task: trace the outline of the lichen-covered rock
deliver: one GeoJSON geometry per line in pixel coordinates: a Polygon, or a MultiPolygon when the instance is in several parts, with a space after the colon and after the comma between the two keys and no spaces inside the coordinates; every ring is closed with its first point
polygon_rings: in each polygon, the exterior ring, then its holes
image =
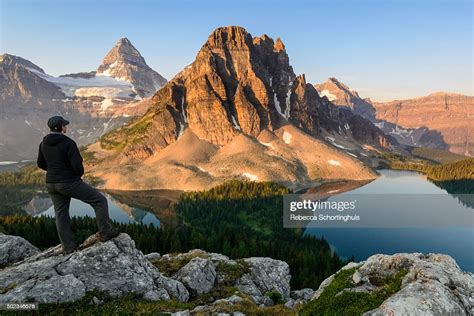
{"type": "Polygon", "coordinates": [[[183,283],[186,287],[196,294],[200,294],[207,293],[213,289],[216,278],[216,272],[214,263],[210,259],[206,259],[198,257],[194,258],[178,271],[173,277],[174,279],[178,280],[183,283]]]}
{"type": "Polygon", "coordinates": [[[366,313],[366,315],[468,315],[474,314],[474,275],[469,272],[463,272],[451,256],[436,254],[425,255],[418,253],[412,254],[398,254],[390,256],[384,255],[375,255],[369,258],[358,270],[362,277],[375,274],[384,275],[396,273],[396,271],[403,268],[409,271],[403,279],[400,291],[385,300],[379,308],[366,313]]]}
{"type": "Polygon", "coordinates": [[[0,295],[0,302],[26,302],[33,298],[35,302],[44,303],[59,303],[75,301],[81,298],[85,295],[85,287],[83,283],[71,274],[62,276],[60,275],[52,277],[46,280],[28,280],[9,291],[5,295],[0,295]]]}
{"type": "Polygon", "coordinates": [[[291,291],[290,295],[292,299],[299,300],[309,301],[313,297],[315,292],[313,289],[309,288],[305,288],[300,290],[291,291]]]}
{"type": "Polygon", "coordinates": [[[84,249],[65,256],[60,254],[60,246],[52,248],[44,252],[30,257],[23,261],[0,271],[0,294],[0,302],[22,302],[29,300],[40,302],[52,302],[77,300],[84,296],[85,292],[94,290],[106,293],[112,297],[116,297],[131,293],[140,295],[146,299],[159,300],[167,300],[172,298],[182,301],[187,301],[190,295],[180,282],[163,276],[145,257],[136,247],[132,239],[126,234],[120,234],[119,236],[105,243],[98,242],[84,249]]]}
{"type": "MultiPolygon", "coordinates": [[[[335,295],[338,296],[346,292],[370,293],[379,289],[379,281],[398,275],[402,272],[407,273],[402,277],[400,290],[386,299],[378,308],[367,312],[363,315],[474,315],[474,275],[469,272],[463,272],[450,256],[438,254],[432,254],[424,255],[420,253],[402,253],[391,255],[375,255],[370,257],[363,263],[352,263],[342,269],[356,269],[351,277],[351,281],[354,287],[345,289],[335,295]]],[[[325,289],[334,279],[334,274],[323,282],[313,296],[313,300],[317,300],[325,289]]]]}
{"type": "Polygon", "coordinates": [[[268,304],[268,297],[265,295],[270,292],[275,292],[279,293],[284,301],[288,300],[290,296],[290,278],[291,278],[288,264],[282,261],[269,258],[251,257],[243,260],[249,267],[250,272],[242,276],[237,283],[237,288],[242,292],[250,295],[257,304],[268,304]]]}
{"type": "Polygon", "coordinates": [[[18,236],[5,235],[0,233],[0,268],[22,260],[32,255],[39,253],[39,249],[33,245],[23,238],[18,236]]]}

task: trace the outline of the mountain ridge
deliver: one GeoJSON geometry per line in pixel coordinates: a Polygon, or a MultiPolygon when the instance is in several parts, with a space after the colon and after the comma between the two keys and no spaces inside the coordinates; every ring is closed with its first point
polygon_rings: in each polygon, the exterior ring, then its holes
{"type": "Polygon", "coordinates": [[[314,85],[320,93],[330,95],[333,103],[342,107],[348,107],[355,112],[368,119],[380,128],[388,135],[395,137],[401,144],[410,146],[434,148],[451,151],[455,153],[472,156],[474,145],[473,141],[474,133],[470,126],[474,120],[474,97],[456,93],[437,91],[430,94],[409,99],[394,100],[386,102],[379,102],[366,98],[362,99],[358,93],[334,78],[329,78],[326,82],[314,85]],[[453,107],[448,108],[451,102],[453,107]]]}
{"type": "MultiPolygon", "coordinates": [[[[116,70],[125,71],[128,77],[120,78],[120,73],[108,74],[97,74],[97,71],[66,74],[55,77],[48,74],[40,67],[28,60],[21,57],[8,54],[0,55],[0,77],[7,79],[0,81],[0,112],[2,116],[0,120],[0,133],[5,136],[0,145],[0,160],[16,161],[35,158],[37,153],[36,145],[31,147],[32,140],[39,143],[43,135],[49,133],[45,122],[51,116],[60,114],[68,118],[72,123],[69,135],[75,139],[79,145],[84,145],[96,140],[104,133],[123,124],[131,118],[143,114],[150,104],[150,95],[154,93],[156,88],[163,83],[164,78],[147,66],[143,58],[134,47],[133,51],[141,67],[123,62],[116,70]],[[143,67],[144,72],[139,73],[143,67]]],[[[130,46],[134,45],[127,40],[130,46]]]]}
{"type": "MultiPolygon", "coordinates": [[[[103,187],[118,189],[120,184],[125,188],[171,188],[180,183],[187,190],[205,188],[231,178],[248,177],[265,181],[279,180],[294,186],[300,179],[304,183],[308,183],[320,177],[350,177],[349,173],[360,179],[373,179],[376,175],[358,159],[356,154],[365,144],[381,148],[392,148],[397,142],[387,137],[375,125],[350,111],[336,107],[325,98],[321,98],[315,88],[305,80],[305,75],[295,75],[281,38],[275,41],[266,35],[254,37],[240,26],[219,27],[211,33],[197,54],[195,61],[182,70],[152,97],[152,105],[144,115],[128,124],[105,135],[90,150],[102,160],[92,165],[92,173],[102,179],[107,178],[103,187]],[[218,153],[207,160],[199,161],[183,161],[176,152],[176,160],[158,161],[159,153],[178,141],[188,129],[200,140],[219,147],[225,147],[244,134],[256,141],[240,144],[249,151],[242,156],[238,166],[225,175],[215,169],[220,164],[227,165],[231,162],[218,153]],[[295,144],[301,138],[321,149],[322,153],[311,157],[293,154],[287,149],[293,146],[292,137],[295,144]],[[257,141],[261,133],[268,133],[281,142],[281,146],[264,146],[257,141]],[[140,175],[138,184],[129,172],[119,165],[128,165],[133,172],[140,175]],[[168,177],[173,173],[180,182],[169,183],[163,170],[168,170],[168,177]],[[325,158],[323,152],[336,161],[344,162],[344,167],[328,164],[331,158],[325,158]],[[275,166],[269,171],[261,161],[252,158],[257,156],[266,161],[268,166],[275,166]],[[201,169],[213,171],[202,175],[201,169]],[[156,168],[150,169],[152,160],[156,168]],[[144,166],[153,172],[146,173],[144,166]],[[344,153],[352,150],[356,152],[349,154],[344,153]],[[158,176],[150,177],[154,171],[158,176]]],[[[297,151],[304,151],[301,141],[297,151]]]]}

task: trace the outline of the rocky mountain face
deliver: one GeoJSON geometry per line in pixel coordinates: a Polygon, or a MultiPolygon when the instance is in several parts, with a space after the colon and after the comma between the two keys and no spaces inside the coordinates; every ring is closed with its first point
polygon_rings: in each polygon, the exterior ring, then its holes
{"type": "Polygon", "coordinates": [[[3,136],[0,145],[0,161],[15,161],[34,158],[36,154],[37,144],[48,131],[46,124],[48,118],[53,115],[63,115],[71,121],[70,134],[79,144],[87,144],[95,140],[105,132],[121,126],[132,117],[142,115],[151,103],[149,97],[167,81],[150,68],[139,53],[127,39],[121,39],[107,55],[97,72],[71,74],[55,77],[47,74],[41,68],[29,61],[20,57],[6,54],[0,56],[0,115],[0,132],[3,136]]]}
{"type": "Polygon", "coordinates": [[[362,99],[356,91],[351,89],[350,88],[333,77],[331,77],[325,83],[319,84],[314,85],[320,95],[326,97],[335,105],[348,107],[356,113],[366,118],[373,118],[375,111],[371,103],[370,99],[362,99]]]}
{"type": "MultiPolygon", "coordinates": [[[[152,101],[153,105],[145,115],[127,125],[104,136],[99,145],[90,148],[99,156],[111,155],[120,163],[128,163],[139,167],[143,163],[148,167],[157,163],[162,151],[175,144],[188,129],[189,139],[195,137],[205,143],[206,153],[199,162],[206,163],[225,147],[233,147],[232,151],[247,148],[250,158],[253,152],[278,151],[277,146],[270,145],[272,139],[278,139],[284,144],[291,144],[291,135],[295,134],[295,139],[309,137],[314,143],[325,144],[324,138],[329,136],[328,154],[341,155],[336,148],[354,150],[366,144],[371,146],[388,148],[396,142],[367,120],[349,110],[334,106],[327,98],[321,98],[315,88],[306,82],[304,75],[295,76],[284,45],[279,38],[275,41],[267,36],[253,37],[242,27],[220,27],[213,32],[197,54],[195,61],[184,69],[153,96],[152,101]],[[296,129],[293,133],[284,129],[296,129]],[[267,144],[263,138],[270,140],[267,144]]],[[[304,172],[308,162],[290,159],[289,166],[282,169],[282,173],[295,174],[298,179],[328,175],[313,169],[318,168],[316,164],[304,172]]],[[[207,168],[188,162],[179,162],[184,169],[181,174],[207,168]]],[[[278,165],[287,164],[288,160],[282,161],[275,152],[265,153],[278,165]]],[[[359,163],[351,159],[349,169],[361,170],[359,163]]],[[[101,164],[96,170],[103,175],[115,170],[102,171],[108,167],[101,164]]],[[[277,179],[272,175],[264,175],[260,172],[259,179],[277,179]]],[[[252,172],[239,168],[239,175],[252,172]]],[[[215,172],[205,175],[212,182],[215,172]]],[[[179,160],[181,156],[176,154],[171,156],[179,160]]],[[[120,175],[125,170],[116,170],[120,175]]],[[[256,161],[257,166],[263,164],[256,161]]]]}
{"type": "Polygon", "coordinates": [[[314,85],[320,94],[327,97],[333,104],[344,107],[348,107],[356,113],[371,121],[388,135],[392,136],[401,144],[418,147],[425,147],[449,150],[455,153],[466,155],[472,155],[473,134],[472,127],[474,120],[474,97],[442,92],[429,95],[429,96],[406,100],[397,100],[389,102],[375,102],[369,99],[362,99],[356,92],[334,78],[329,78],[325,83],[314,85]]]}
{"type": "MultiPolygon", "coordinates": [[[[474,310],[474,277],[470,272],[462,272],[450,256],[435,254],[424,255],[417,253],[411,254],[375,255],[360,263],[351,263],[324,281],[316,291],[312,289],[290,290],[291,272],[287,263],[269,258],[256,257],[234,260],[220,254],[207,252],[197,249],[188,252],[162,255],[156,253],[144,254],[136,248],[134,242],[126,233],[104,243],[99,241],[96,235],[89,237],[81,246],[79,251],[66,255],[61,255],[61,245],[42,251],[20,237],[0,234],[0,263],[4,268],[0,270],[0,303],[30,302],[49,303],[65,303],[79,301],[92,291],[113,298],[134,294],[143,300],[188,302],[192,309],[181,312],[185,314],[215,314],[229,311],[243,315],[248,310],[265,310],[266,306],[281,304],[280,313],[292,315],[297,310],[310,315],[314,305],[321,297],[338,296],[345,292],[372,293],[384,290],[381,281],[403,272],[400,289],[383,301],[381,305],[363,315],[446,315],[471,315],[474,310]],[[335,293],[329,290],[341,271],[350,271],[347,282],[352,286],[335,293]]],[[[103,300],[93,297],[89,304],[103,304],[103,300]]]]}
{"type": "Polygon", "coordinates": [[[383,120],[407,128],[416,129],[423,128],[439,134],[445,144],[446,148],[455,153],[472,156],[474,155],[474,97],[452,93],[439,92],[422,97],[405,100],[398,100],[382,103],[374,102],[374,106],[376,110],[376,119],[383,120]]]}

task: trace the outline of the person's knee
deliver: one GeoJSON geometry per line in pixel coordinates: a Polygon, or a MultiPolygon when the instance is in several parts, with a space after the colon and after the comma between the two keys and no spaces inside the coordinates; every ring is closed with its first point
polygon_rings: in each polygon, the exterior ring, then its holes
{"type": "Polygon", "coordinates": [[[106,206],[107,206],[107,199],[104,195],[100,194],[100,198],[99,196],[98,201],[101,204],[99,205],[106,206]]]}

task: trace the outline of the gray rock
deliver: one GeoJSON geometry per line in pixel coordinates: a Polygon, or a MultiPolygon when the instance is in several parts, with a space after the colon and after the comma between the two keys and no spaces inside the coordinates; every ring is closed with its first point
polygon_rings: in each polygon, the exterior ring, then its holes
{"type": "Polygon", "coordinates": [[[250,273],[245,274],[237,281],[237,288],[242,292],[251,296],[255,303],[260,304],[269,304],[269,298],[265,294],[272,291],[278,292],[286,302],[290,297],[290,278],[289,267],[287,263],[282,261],[269,258],[254,257],[245,259],[244,260],[249,266],[250,273]]]}
{"type": "Polygon", "coordinates": [[[210,307],[212,306],[206,305],[198,305],[200,306],[196,306],[191,312],[191,314],[200,313],[209,313],[214,309],[210,307]]]}
{"type": "Polygon", "coordinates": [[[288,308],[293,309],[296,307],[296,300],[292,298],[291,298],[286,302],[285,302],[284,306],[288,308]]]}
{"type": "Polygon", "coordinates": [[[105,243],[98,242],[82,250],[66,256],[59,254],[60,246],[49,249],[42,253],[32,256],[21,262],[0,271],[0,294],[0,302],[10,302],[13,297],[28,298],[40,302],[52,302],[77,300],[84,296],[87,291],[96,290],[116,297],[131,293],[137,294],[147,299],[158,300],[166,300],[172,298],[182,301],[187,301],[189,294],[183,285],[179,282],[163,276],[145,257],[136,247],[132,239],[126,234],[120,234],[119,236],[105,243]]]}
{"type": "Polygon", "coordinates": [[[103,301],[99,299],[95,296],[91,299],[90,305],[91,304],[95,305],[99,305],[103,304],[103,301]]]}
{"type": "Polygon", "coordinates": [[[22,237],[0,234],[0,268],[22,260],[28,257],[40,252],[38,248],[34,246],[22,237]]]}
{"type": "Polygon", "coordinates": [[[214,305],[224,304],[225,305],[232,305],[237,304],[243,302],[243,300],[240,296],[236,295],[232,295],[232,296],[222,299],[217,300],[212,303],[214,305]]]}
{"type": "Polygon", "coordinates": [[[188,316],[190,315],[190,311],[188,310],[182,310],[184,311],[180,311],[172,313],[170,314],[173,316],[188,316]]]}
{"type": "Polygon", "coordinates": [[[161,258],[161,255],[160,254],[156,252],[151,252],[153,253],[150,253],[146,255],[145,254],[145,258],[151,262],[154,262],[161,258]]]}
{"type": "Polygon", "coordinates": [[[314,295],[315,291],[313,289],[309,288],[299,290],[291,291],[290,296],[292,298],[296,300],[300,300],[307,301],[311,300],[311,299],[314,295]]]}
{"type": "Polygon", "coordinates": [[[174,279],[178,280],[183,283],[186,287],[196,294],[201,294],[210,292],[214,285],[216,278],[216,272],[214,263],[210,259],[206,259],[198,257],[195,257],[178,271],[173,277],[174,279]]]}
{"type": "Polygon", "coordinates": [[[157,278],[155,278],[155,284],[159,287],[157,288],[162,288],[166,290],[169,294],[171,298],[175,299],[181,302],[186,302],[188,301],[190,296],[189,292],[184,285],[180,282],[171,278],[166,277],[160,274],[159,274],[157,278]]]}
{"type": "MultiPolygon", "coordinates": [[[[403,277],[400,291],[391,296],[382,303],[380,307],[366,313],[363,315],[474,315],[474,275],[469,272],[463,272],[450,256],[438,254],[432,254],[424,255],[420,253],[401,253],[392,255],[374,255],[361,264],[352,266],[358,268],[351,279],[360,286],[350,289],[344,289],[341,294],[346,291],[367,293],[377,289],[369,281],[371,277],[382,278],[395,275],[404,268],[409,272],[403,277]]],[[[332,282],[334,274],[322,282],[312,299],[318,299],[324,288],[332,282]]]]}
{"type": "Polygon", "coordinates": [[[430,254],[426,256],[419,254],[396,254],[392,256],[376,255],[369,258],[359,271],[362,275],[380,272],[383,276],[389,273],[395,273],[397,269],[405,268],[409,271],[402,281],[402,287],[400,291],[390,297],[378,308],[366,313],[366,315],[452,315],[474,315],[474,275],[469,272],[463,272],[450,256],[437,254],[430,254]]]}
{"type": "Polygon", "coordinates": [[[357,271],[356,270],[352,276],[352,280],[354,283],[355,284],[359,284],[362,280],[362,278],[359,272],[357,271]]]}
{"type": "Polygon", "coordinates": [[[32,301],[42,303],[56,303],[71,302],[82,298],[85,294],[85,287],[83,283],[72,275],[58,276],[54,276],[44,281],[36,279],[29,280],[15,287],[7,293],[0,296],[0,302],[4,303],[11,302],[23,302],[32,301]]]}

